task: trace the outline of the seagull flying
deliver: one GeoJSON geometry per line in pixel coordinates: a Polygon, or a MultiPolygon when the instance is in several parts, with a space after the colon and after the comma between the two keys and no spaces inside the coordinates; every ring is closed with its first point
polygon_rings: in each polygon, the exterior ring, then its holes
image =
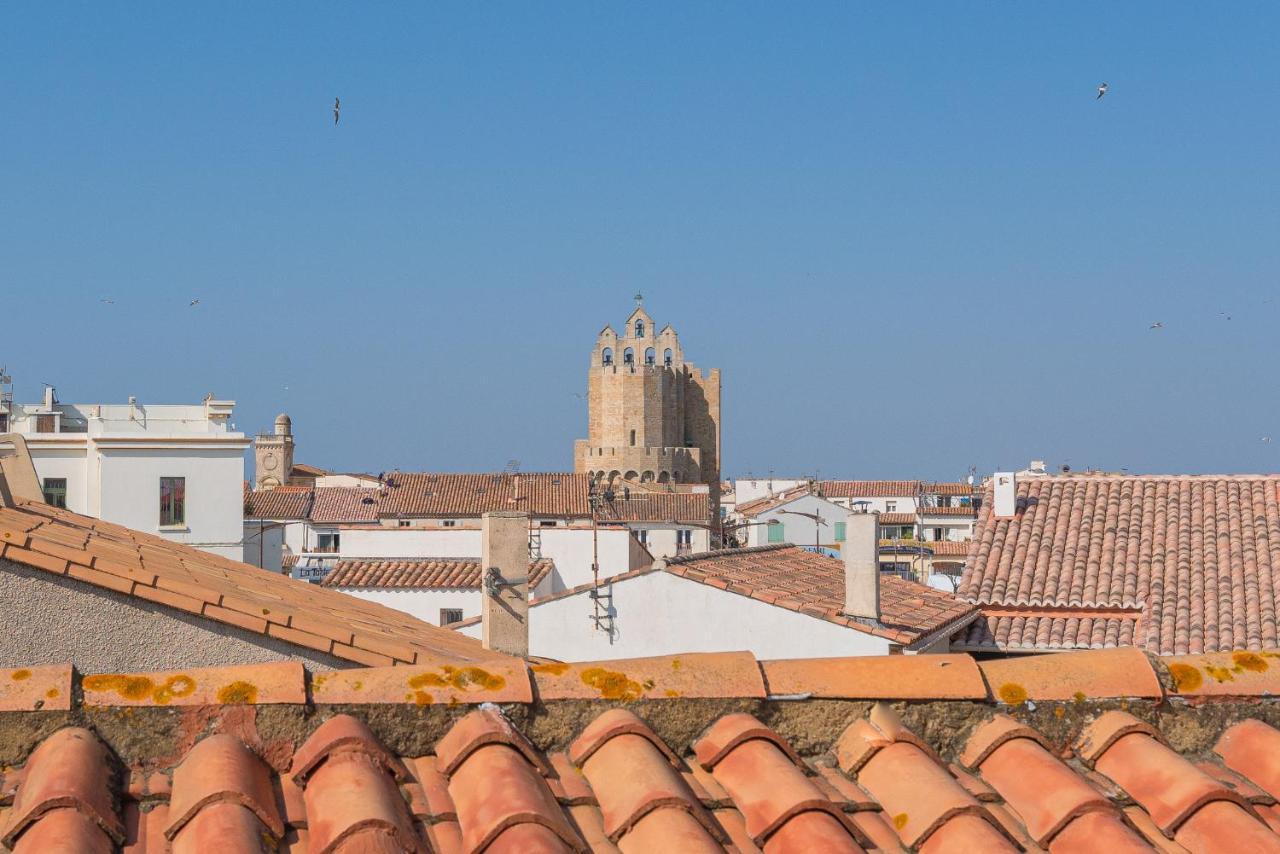
{"type": "Polygon", "coordinates": [[[113,299],[103,298],[99,300],[101,303],[110,305],[115,303],[113,299]]]}
{"type": "Polygon", "coordinates": [[[335,100],[333,108],[334,124],[337,125],[339,121],[340,113],[340,99],[335,96],[335,100]]]}
{"type": "Polygon", "coordinates": [[[1261,440],[1264,444],[1268,444],[1272,441],[1271,437],[1267,436],[1265,436],[1261,438],[1261,440]]]}
{"type": "Polygon", "coordinates": [[[194,299],[189,303],[189,307],[193,307],[197,306],[200,302],[201,301],[197,298],[198,299],[194,299]]]}
{"type": "Polygon", "coordinates": [[[1223,317],[1228,321],[1232,319],[1230,315],[1229,315],[1224,312],[1219,312],[1219,315],[1223,317]]]}
{"type": "Polygon", "coordinates": [[[1149,329],[1155,330],[1156,329],[1160,329],[1164,328],[1163,322],[1156,322],[1149,325],[1149,329]]]}
{"type": "Polygon", "coordinates": [[[1107,92],[1109,87],[1107,83],[1103,82],[1098,88],[1098,94],[1096,99],[1101,99],[1107,92]]]}

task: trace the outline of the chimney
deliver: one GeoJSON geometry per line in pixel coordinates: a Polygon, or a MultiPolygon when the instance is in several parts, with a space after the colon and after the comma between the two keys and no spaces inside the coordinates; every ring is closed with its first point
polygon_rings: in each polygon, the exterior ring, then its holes
{"type": "Polygon", "coordinates": [[[996,472],[993,477],[993,516],[997,518],[1011,518],[1016,515],[1016,481],[1015,474],[1011,472],[996,472]]]}
{"type": "Polygon", "coordinates": [[[528,615],[529,537],[529,517],[527,513],[516,511],[495,511],[482,514],[482,549],[481,566],[483,575],[482,606],[482,638],[484,648],[522,657],[527,656],[529,651],[528,615]]]}
{"type": "Polygon", "coordinates": [[[849,616],[869,618],[878,620],[880,616],[879,586],[880,582],[879,557],[879,532],[878,513],[850,512],[846,520],[846,538],[841,548],[845,574],[845,598],[844,613],[849,616]]]}

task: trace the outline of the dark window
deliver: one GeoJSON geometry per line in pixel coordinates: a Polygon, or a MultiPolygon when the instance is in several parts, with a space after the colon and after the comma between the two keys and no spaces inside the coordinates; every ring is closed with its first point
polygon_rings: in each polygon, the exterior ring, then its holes
{"type": "Polygon", "coordinates": [[[6,413],[0,413],[0,433],[7,433],[9,430],[9,415],[6,413]]]}
{"type": "Polygon", "coordinates": [[[646,366],[654,366],[656,362],[656,352],[654,348],[647,348],[645,352],[645,362],[646,366]]]}
{"type": "Polygon", "coordinates": [[[456,526],[456,521],[451,519],[443,520],[441,524],[444,527],[452,527],[456,526]]]}
{"type": "Polygon", "coordinates": [[[634,429],[630,431],[630,445],[635,447],[636,441],[636,432],[634,429]]]}
{"type": "Polygon", "coordinates": [[[461,609],[449,608],[441,608],[439,623],[441,626],[448,625],[452,623],[460,622],[463,618],[463,613],[461,609]]]}
{"type": "Polygon", "coordinates": [[[635,337],[640,338],[644,337],[645,333],[645,325],[643,320],[636,320],[634,325],[635,331],[635,337]]]}
{"type": "Polygon", "coordinates": [[[411,526],[411,520],[398,520],[398,526],[404,528],[411,526]]]}
{"type": "Polygon", "coordinates": [[[634,362],[634,352],[632,348],[625,348],[623,357],[625,365],[632,365],[634,362]]]}
{"type": "Polygon", "coordinates": [[[54,415],[49,414],[37,415],[36,420],[36,432],[41,433],[51,433],[55,432],[55,427],[56,419],[54,415]]]}
{"type": "Polygon", "coordinates": [[[634,532],[639,543],[646,546],[648,542],[648,529],[640,529],[634,532]]]}
{"type": "Polygon", "coordinates": [[[602,353],[602,364],[606,366],[613,364],[613,353],[612,348],[605,347],[602,353]]]}
{"type": "Polygon", "coordinates": [[[668,348],[664,350],[664,364],[668,367],[672,366],[673,362],[673,353],[672,349],[668,348]]]}
{"type": "Polygon", "coordinates": [[[181,526],[186,524],[185,513],[185,477],[161,477],[160,482],[160,526],[164,527],[181,526]]]}
{"type": "Polygon", "coordinates": [[[321,533],[317,535],[317,542],[316,551],[326,553],[337,553],[340,549],[340,533],[321,533]]]}
{"type": "Polygon", "coordinates": [[[539,523],[540,527],[556,527],[556,520],[540,520],[539,523]]]}
{"type": "Polygon", "coordinates": [[[51,506],[66,509],[67,480],[63,478],[44,478],[43,483],[43,495],[45,503],[51,506]]]}

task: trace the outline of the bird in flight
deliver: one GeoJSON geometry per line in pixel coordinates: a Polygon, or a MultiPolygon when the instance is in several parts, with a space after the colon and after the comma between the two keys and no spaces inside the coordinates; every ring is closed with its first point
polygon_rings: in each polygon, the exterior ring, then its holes
{"type": "Polygon", "coordinates": [[[1103,82],[1098,88],[1098,94],[1096,99],[1101,99],[1107,92],[1109,87],[1107,83],[1103,82]]]}
{"type": "Polygon", "coordinates": [[[197,306],[200,302],[201,301],[197,298],[190,301],[189,306],[189,307],[193,307],[197,306]]]}
{"type": "Polygon", "coordinates": [[[1164,328],[1163,322],[1156,322],[1149,325],[1149,329],[1155,330],[1156,329],[1160,329],[1164,328]]]}
{"type": "Polygon", "coordinates": [[[1219,315],[1223,317],[1228,321],[1232,319],[1230,315],[1229,315],[1224,312],[1219,312],[1219,315]]]}
{"type": "Polygon", "coordinates": [[[334,124],[337,125],[339,121],[340,113],[340,98],[335,97],[335,100],[333,108],[334,124]]]}
{"type": "Polygon", "coordinates": [[[1271,437],[1267,436],[1265,436],[1261,438],[1262,443],[1267,444],[1268,444],[1272,441],[1271,437]]]}
{"type": "Polygon", "coordinates": [[[115,303],[113,299],[103,298],[99,300],[101,303],[110,305],[115,303]]]}

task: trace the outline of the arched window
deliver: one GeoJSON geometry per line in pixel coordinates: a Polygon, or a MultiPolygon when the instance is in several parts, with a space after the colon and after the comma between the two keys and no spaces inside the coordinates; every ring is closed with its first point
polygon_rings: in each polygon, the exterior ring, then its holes
{"type": "Polygon", "coordinates": [[[602,365],[608,366],[613,364],[613,349],[607,346],[602,352],[602,365]]]}
{"type": "Polygon", "coordinates": [[[664,365],[667,367],[671,367],[673,362],[673,352],[671,348],[666,348],[664,351],[664,365]]]}
{"type": "Polygon", "coordinates": [[[636,338],[643,338],[645,334],[645,324],[643,320],[637,319],[634,326],[636,338]]]}
{"type": "Polygon", "coordinates": [[[656,353],[654,348],[651,347],[646,349],[645,354],[645,364],[648,366],[653,366],[656,362],[656,353]]]}
{"type": "Polygon", "coordinates": [[[658,475],[658,483],[669,483],[670,476],[667,471],[661,471],[658,475]]]}
{"type": "Polygon", "coordinates": [[[641,482],[646,483],[653,482],[655,478],[653,471],[647,470],[641,474],[641,482]]]}
{"type": "Polygon", "coordinates": [[[630,432],[630,445],[635,447],[636,443],[636,432],[633,428],[630,432]]]}
{"type": "Polygon", "coordinates": [[[626,365],[630,365],[634,364],[634,352],[632,348],[629,347],[624,350],[623,358],[626,365]]]}

